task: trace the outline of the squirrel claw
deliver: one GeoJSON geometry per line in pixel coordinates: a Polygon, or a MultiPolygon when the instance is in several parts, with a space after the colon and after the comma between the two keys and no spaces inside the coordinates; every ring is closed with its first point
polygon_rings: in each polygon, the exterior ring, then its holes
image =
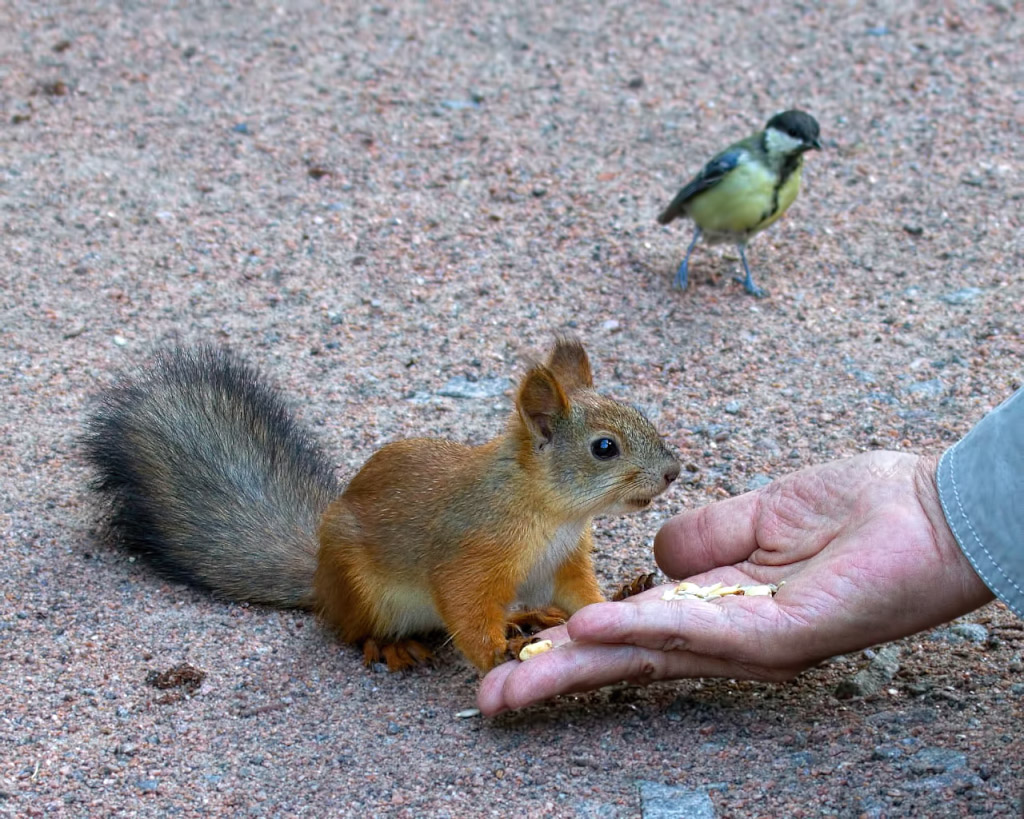
{"type": "Polygon", "coordinates": [[[521,637],[529,637],[544,629],[563,624],[568,618],[568,613],[554,605],[548,607],[512,612],[508,617],[506,627],[506,636],[510,639],[521,637]]]}
{"type": "Polygon", "coordinates": [[[640,575],[631,582],[623,585],[619,589],[612,597],[612,601],[621,601],[650,589],[657,585],[657,573],[648,573],[640,575]]]}
{"type": "Polygon", "coordinates": [[[524,636],[526,635],[508,639],[503,659],[507,661],[510,660],[518,660],[521,651],[523,647],[538,640],[535,636],[524,636]]]}
{"type": "Polygon", "coordinates": [[[369,668],[373,668],[377,663],[385,663],[389,672],[405,670],[429,663],[433,658],[433,653],[425,646],[416,640],[406,639],[387,644],[380,644],[377,640],[370,638],[363,643],[364,665],[369,668]]]}

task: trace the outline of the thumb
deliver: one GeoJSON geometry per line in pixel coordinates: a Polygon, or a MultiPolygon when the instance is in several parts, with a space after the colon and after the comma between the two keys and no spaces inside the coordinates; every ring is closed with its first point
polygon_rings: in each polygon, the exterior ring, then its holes
{"type": "Polygon", "coordinates": [[[747,560],[757,548],[755,523],[760,500],[760,492],[751,492],[676,515],[664,524],[655,537],[654,551],[657,563],[668,576],[678,578],[686,577],[747,560]]]}

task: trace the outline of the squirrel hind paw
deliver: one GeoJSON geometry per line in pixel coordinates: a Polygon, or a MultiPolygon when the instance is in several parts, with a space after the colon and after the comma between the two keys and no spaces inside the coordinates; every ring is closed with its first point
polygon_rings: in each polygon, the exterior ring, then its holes
{"type": "Polygon", "coordinates": [[[428,664],[432,661],[434,656],[432,651],[420,642],[411,639],[399,640],[392,643],[383,644],[372,638],[366,640],[363,645],[364,665],[370,669],[380,663],[385,664],[389,672],[401,671],[428,664]]]}
{"type": "Polygon", "coordinates": [[[512,612],[507,616],[506,631],[506,637],[510,639],[522,636],[528,637],[544,629],[564,624],[569,617],[567,612],[557,606],[548,606],[546,607],[512,612]]]}

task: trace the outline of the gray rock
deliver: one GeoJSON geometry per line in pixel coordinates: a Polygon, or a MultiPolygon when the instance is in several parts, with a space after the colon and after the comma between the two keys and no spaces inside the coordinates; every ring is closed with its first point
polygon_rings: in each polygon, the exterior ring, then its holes
{"type": "Polygon", "coordinates": [[[935,793],[943,791],[951,791],[955,793],[961,793],[971,789],[984,787],[985,783],[978,775],[962,768],[915,781],[909,781],[903,784],[910,792],[925,793],[935,793]]]}
{"type": "Polygon", "coordinates": [[[746,491],[752,491],[768,485],[772,483],[772,477],[762,473],[757,473],[749,478],[745,486],[746,491]]]}
{"type": "Polygon", "coordinates": [[[469,110],[479,108],[479,102],[475,100],[451,99],[447,99],[440,102],[440,107],[450,110],[469,110]]]}
{"type": "Polygon", "coordinates": [[[860,383],[871,384],[877,383],[877,379],[875,375],[869,371],[857,369],[850,370],[850,372],[860,383]]]}
{"type": "Polygon", "coordinates": [[[895,745],[884,744],[876,746],[872,752],[872,760],[879,760],[892,761],[904,757],[904,751],[895,745]]]}
{"type": "Polygon", "coordinates": [[[969,287],[941,295],[940,300],[953,305],[961,305],[969,303],[973,301],[983,293],[982,289],[975,287],[969,287]]]}
{"type": "Polygon", "coordinates": [[[968,642],[976,644],[985,644],[989,639],[989,630],[982,625],[974,623],[958,623],[945,628],[936,629],[933,633],[933,637],[938,640],[942,640],[954,644],[968,642]]]}
{"type": "Polygon", "coordinates": [[[656,782],[640,781],[639,785],[641,804],[641,816],[645,819],[714,819],[717,815],[713,804],[707,792],[707,785],[699,789],[665,785],[656,782]]]}
{"type": "Polygon", "coordinates": [[[926,397],[940,397],[945,391],[945,386],[940,378],[936,378],[925,381],[917,382],[908,385],[903,388],[904,392],[914,395],[922,395],[926,397]]]}
{"type": "Polygon", "coordinates": [[[504,377],[484,378],[472,381],[464,376],[458,376],[451,379],[438,391],[438,395],[452,398],[469,399],[494,398],[503,396],[508,389],[510,384],[509,379],[504,377]]]}
{"type": "Polygon", "coordinates": [[[925,747],[916,752],[910,759],[908,765],[910,771],[917,775],[934,774],[940,774],[967,767],[965,754],[949,749],[937,747],[925,747]]]}
{"type": "Polygon", "coordinates": [[[875,693],[891,681],[900,668],[899,657],[899,650],[895,646],[887,645],[879,649],[868,665],[838,684],[835,691],[835,697],[842,699],[868,696],[875,693]]]}
{"type": "Polygon", "coordinates": [[[987,628],[982,625],[975,623],[958,623],[949,627],[950,632],[961,637],[970,642],[977,644],[983,644],[987,642],[989,638],[989,632],[987,628]]]}

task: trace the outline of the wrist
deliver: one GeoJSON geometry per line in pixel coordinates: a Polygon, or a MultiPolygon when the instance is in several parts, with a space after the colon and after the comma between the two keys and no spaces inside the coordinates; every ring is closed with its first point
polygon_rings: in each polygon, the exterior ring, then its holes
{"type": "Polygon", "coordinates": [[[983,581],[960,545],[947,519],[940,499],[937,474],[939,462],[939,456],[923,456],[918,458],[914,475],[914,490],[922,509],[930,524],[933,538],[940,560],[949,567],[955,578],[960,584],[960,594],[968,606],[962,614],[992,600],[995,596],[983,581]]]}

